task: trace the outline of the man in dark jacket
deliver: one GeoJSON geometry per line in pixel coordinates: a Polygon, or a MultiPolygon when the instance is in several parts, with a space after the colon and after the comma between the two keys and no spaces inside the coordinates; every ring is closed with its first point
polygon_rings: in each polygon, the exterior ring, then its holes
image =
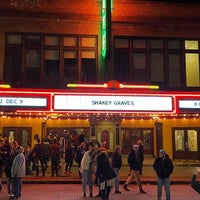
{"type": "Polygon", "coordinates": [[[128,162],[131,172],[130,170],[130,175],[126,181],[125,185],[122,187],[127,191],[129,191],[128,186],[127,188],[128,185],[131,181],[133,177],[135,177],[137,182],[138,188],[139,186],[139,190],[141,194],[145,194],[147,193],[143,190],[142,185],[142,183],[140,178],[139,171],[141,167],[140,167],[141,165],[139,160],[138,151],[139,147],[136,143],[134,146],[133,144],[131,151],[128,156],[128,162]]]}
{"type": "Polygon", "coordinates": [[[165,189],[166,195],[166,200],[170,200],[170,176],[173,171],[173,165],[172,161],[169,157],[168,154],[166,154],[165,150],[161,149],[159,152],[159,156],[155,159],[153,165],[153,169],[156,171],[158,179],[157,180],[157,200],[161,200],[162,192],[162,190],[163,184],[165,189]]]}

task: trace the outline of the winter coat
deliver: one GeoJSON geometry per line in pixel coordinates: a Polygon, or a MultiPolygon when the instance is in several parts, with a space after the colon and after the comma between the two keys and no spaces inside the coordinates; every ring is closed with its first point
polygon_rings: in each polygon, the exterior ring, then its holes
{"type": "Polygon", "coordinates": [[[97,155],[96,162],[97,166],[96,167],[96,178],[99,178],[99,182],[101,183],[108,180],[112,179],[116,177],[116,175],[114,171],[110,165],[109,161],[105,152],[101,152],[97,155]]]}
{"type": "Polygon", "coordinates": [[[119,170],[122,166],[122,158],[120,153],[116,152],[114,152],[112,159],[112,164],[110,165],[114,168],[118,168],[119,170]]]}
{"type": "Polygon", "coordinates": [[[168,178],[173,171],[174,168],[173,165],[172,161],[166,153],[164,158],[160,157],[157,157],[154,162],[153,164],[153,168],[156,172],[158,177],[162,179],[167,178],[168,178]]]}
{"type": "Polygon", "coordinates": [[[141,164],[138,157],[138,159],[137,159],[135,151],[132,149],[128,156],[128,163],[130,167],[131,170],[140,170],[141,166],[141,164]]]}
{"type": "Polygon", "coordinates": [[[25,157],[23,153],[19,153],[21,154],[16,154],[18,155],[14,158],[11,169],[11,173],[12,177],[24,177],[25,175],[26,170],[25,157]]]}

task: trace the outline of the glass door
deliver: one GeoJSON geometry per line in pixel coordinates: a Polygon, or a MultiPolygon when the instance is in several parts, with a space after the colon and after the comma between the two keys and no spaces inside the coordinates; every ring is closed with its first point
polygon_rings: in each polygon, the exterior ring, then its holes
{"type": "Polygon", "coordinates": [[[174,159],[199,159],[198,151],[199,149],[199,141],[198,143],[199,133],[200,132],[199,128],[173,128],[173,135],[174,155],[174,159]]]}

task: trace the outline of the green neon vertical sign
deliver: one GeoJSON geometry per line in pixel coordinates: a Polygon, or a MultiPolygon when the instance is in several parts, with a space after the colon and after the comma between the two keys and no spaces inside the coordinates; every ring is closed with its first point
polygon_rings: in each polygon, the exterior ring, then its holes
{"type": "Polygon", "coordinates": [[[102,37],[102,55],[105,59],[106,55],[106,53],[107,49],[106,51],[107,45],[106,46],[107,41],[107,34],[106,36],[107,32],[106,25],[107,17],[106,19],[107,15],[107,5],[106,1],[108,0],[102,0],[102,27],[101,31],[102,37]]]}
{"type": "Polygon", "coordinates": [[[110,48],[111,32],[111,12],[113,8],[112,3],[113,0],[102,0],[102,26],[101,30],[102,40],[102,54],[103,58],[109,57],[110,52],[110,48]]]}

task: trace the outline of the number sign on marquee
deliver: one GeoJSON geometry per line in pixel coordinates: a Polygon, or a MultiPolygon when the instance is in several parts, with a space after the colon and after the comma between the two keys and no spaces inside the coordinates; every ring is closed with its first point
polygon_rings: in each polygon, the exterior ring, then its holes
{"type": "Polygon", "coordinates": [[[179,109],[188,109],[197,110],[195,109],[199,110],[200,108],[200,99],[198,100],[199,99],[195,100],[179,100],[179,104],[177,105],[179,105],[179,109]]]}

